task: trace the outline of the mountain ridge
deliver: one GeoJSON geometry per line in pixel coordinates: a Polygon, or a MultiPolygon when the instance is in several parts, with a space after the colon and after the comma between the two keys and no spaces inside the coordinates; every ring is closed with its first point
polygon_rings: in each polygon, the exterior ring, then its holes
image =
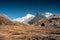
{"type": "MultiPolygon", "coordinates": [[[[31,25],[27,25],[25,24],[24,26],[24,23],[20,24],[20,22],[15,22],[17,21],[14,22],[10,20],[5,18],[6,17],[1,17],[0,15],[0,22],[5,24],[6,25],[0,24],[0,40],[60,40],[60,18],[53,18],[55,17],[48,19],[45,18],[44,20],[44,18],[40,19],[33,24],[31,25]],[[2,21],[1,22],[1,20],[2,20],[2,21]],[[18,24],[20,25],[17,25],[18,24]],[[32,25],[33,25],[33,26],[32,27],[32,25]]],[[[40,16],[41,15],[37,16],[40,17],[40,16]]]]}

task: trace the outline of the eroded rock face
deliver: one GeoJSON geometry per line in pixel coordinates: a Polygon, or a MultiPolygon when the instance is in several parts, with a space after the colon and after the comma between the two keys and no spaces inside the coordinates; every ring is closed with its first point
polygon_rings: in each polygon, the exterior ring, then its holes
{"type": "Polygon", "coordinates": [[[38,21],[37,21],[33,24],[32,25],[43,27],[53,26],[54,27],[60,27],[60,18],[52,18],[50,19],[42,19],[38,21]]]}
{"type": "Polygon", "coordinates": [[[37,13],[35,17],[30,21],[27,23],[31,25],[32,24],[39,20],[44,19],[42,18],[47,18],[45,16],[39,13],[37,13]]]}

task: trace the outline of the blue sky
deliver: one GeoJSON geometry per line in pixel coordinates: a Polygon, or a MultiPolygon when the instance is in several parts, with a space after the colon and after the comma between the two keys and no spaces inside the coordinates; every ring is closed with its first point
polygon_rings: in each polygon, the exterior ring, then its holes
{"type": "Polygon", "coordinates": [[[0,14],[6,14],[7,15],[12,19],[19,17],[23,17],[24,16],[28,13],[35,15],[37,12],[44,13],[46,12],[57,13],[59,14],[60,12],[60,1],[58,0],[0,0],[0,14]]]}

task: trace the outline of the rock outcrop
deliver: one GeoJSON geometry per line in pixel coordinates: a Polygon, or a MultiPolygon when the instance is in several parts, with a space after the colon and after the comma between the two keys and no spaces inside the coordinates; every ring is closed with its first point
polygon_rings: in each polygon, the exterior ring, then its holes
{"type": "Polygon", "coordinates": [[[41,19],[46,18],[45,16],[39,13],[37,13],[35,17],[30,21],[27,23],[31,25],[32,24],[41,19]]]}

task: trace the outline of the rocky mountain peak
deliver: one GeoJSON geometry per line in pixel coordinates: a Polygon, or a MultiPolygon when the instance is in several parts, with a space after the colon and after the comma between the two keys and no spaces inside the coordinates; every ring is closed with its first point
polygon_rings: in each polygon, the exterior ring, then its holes
{"type": "Polygon", "coordinates": [[[45,16],[39,13],[37,13],[35,17],[30,21],[29,20],[28,24],[32,24],[37,21],[41,19],[46,18],[45,16]]]}

